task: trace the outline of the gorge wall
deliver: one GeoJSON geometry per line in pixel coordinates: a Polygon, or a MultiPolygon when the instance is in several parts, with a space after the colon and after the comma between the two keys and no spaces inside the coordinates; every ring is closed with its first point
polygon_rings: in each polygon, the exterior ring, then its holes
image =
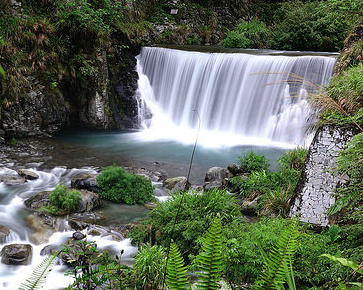
{"type": "Polygon", "coordinates": [[[298,213],[300,217],[300,221],[322,226],[327,226],[329,223],[329,218],[325,212],[335,203],[335,199],[332,194],[337,186],[343,185],[347,180],[347,176],[332,175],[331,171],[333,170],[338,153],[343,150],[345,145],[350,141],[356,132],[351,128],[345,128],[337,126],[326,125],[318,130],[310,146],[301,176],[295,192],[295,194],[290,211],[290,216],[294,216],[298,213]]]}

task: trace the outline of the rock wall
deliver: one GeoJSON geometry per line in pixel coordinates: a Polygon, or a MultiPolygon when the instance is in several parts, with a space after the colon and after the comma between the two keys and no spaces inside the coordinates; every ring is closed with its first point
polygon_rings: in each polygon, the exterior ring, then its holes
{"type": "Polygon", "coordinates": [[[351,139],[356,132],[351,128],[342,128],[335,126],[326,125],[318,130],[310,147],[308,152],[303,171],[296,189],[294,198],[291,204],[290,215],[295,216],[298,212],[300,216],[300,221],[322,226],[327,226],[329,223],[329,217],[324,213],[335,203],[335,199],[331,194],[339,183],[343,184],[347,181],[347,177],[333,176],[329,171],[334,168],[336,159],[338,154],[351,139]]]}

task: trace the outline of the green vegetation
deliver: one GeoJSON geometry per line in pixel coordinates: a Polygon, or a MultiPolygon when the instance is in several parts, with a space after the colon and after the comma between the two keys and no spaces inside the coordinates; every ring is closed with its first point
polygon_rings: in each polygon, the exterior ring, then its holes
{"type": "Polygon", "coordinates": [[[116,202],[123,202],[129,204],[144,203],[150,201],[154,199],[153,194],[153,188],[150,181],[141,176],[136,175],[128,173],[124,168],[115,166],[104,167],[101,174],[97,178],[97,182],[100,189],[100,195],[104,198],[111,201],[116,202]]]}
{"type": "Polygon", "coordinates": [[[242,170],[247,173],[250,173],[254,171],[261,171],[268,170],[269,165],[269,161],[268,160],[265,156],[261,155],[257,155],[251,151],[252,152],[247,153],[242,156],[238,157],[239,163],[242,170]]]}
{"type": "MultiPolygon", "coordinates": [[[[232,222],[235,219],[241,218],[241,214],[234,200],[233,196],[223,191],[214,189],[206,192],[197,192],[193,191],[185,193],[184,197],[184,201],[175,227],[173,236],[171,237],[178,246],[186,261],[190,261],[189,255],[196,256],[200,249],[198,242],[198,238],[204,235],[206,231],[211,225],[217,214],[220,214],[222,226],[232,222]]],[[[131,231],[129,235],[133,242],[143,243],[160,244],[167,248],[176,212],[182,196],[181,192],[172,193],[169,199],[159,205],[149,213],[149,218],[143,221],[131,231]]]]}
{"type": "MultiPolygon", "coordinates": [[[[274,4],[275,8],[270,10],[274,12],[268,17],[265,16],[272,12],[264,11],[262,16],[261,14],[262,8],[255,12],[254,19],[248,22],[244,22],[234,30],[228,33],[222,43],[222,45],[229,47],[256,48],[265,47],[276,49],[293,50],[301,50],[336,51],[342,48],[344,40],[350,31],[360,22],[363,15],[363,8],[360,0],[351,0],[347,1],[337,0],[329,0],[327,1],[286,1],[274,4]],[[268,21],[267,25],[256,19],[261,19],[268,21]],[[254,34],[256,35],[256,40],[253,42],[254,34]]],[[[250,9],[254,8],[253,4],[250,4],[250,9]]],[[[271,5],[270,2],[264,5],[271,5]]]]}
{"type": "Polygon", "coordinates": [[[241,22],[237,27],[237,28],[227,33],[221,44],[226,47],[251,48],[261,48],[266,47],[268,36],[269,31],[264,23],[256,20],[249,21],[251,22],[245,21],[241,22]]]}
{"type": "Polygon", "coordinates": [[[46,212],[57,215],[60,214],[65,214],[73,212],[77,209],[79,205],[82,198],[81,193],[76,190],[69,190],[65,185],[60,183],[56,185],[55,189],[49,194],[49,205],[41,208],[40,210],[46,212]]]}
{"type": "Polygon", "coordinates": [[[268,171],[268,160],[263,156],[257,155],[252,152],[239,158],[241,170],[252,173],[246,177],[242,178],[238,176],[234,177],[230,180],[230,190],[243,198],[255,199],[258,198],[259,204],[257,210],[262,214],[269,215],[273,214],[277,215],[286,216],[289,207],[289,203],[295,187],[299,179],[300,175],[306,156],[307,150],[299,147],[295,149],[287,152],[279,158],[278,162],[280,166],[280,170],[276,172],[268,171]]]}
{"type": "Polygon", "coordinates": [[[134,278],[138,289],[161,289],[163,281],[163,277],[164,271],[166,264],[166,253],[163,247],[156,245],[153,246],[147,245],[140,247],[139,252],[135,257],[135,261],[133,266],[134,270],[134,278]]]}

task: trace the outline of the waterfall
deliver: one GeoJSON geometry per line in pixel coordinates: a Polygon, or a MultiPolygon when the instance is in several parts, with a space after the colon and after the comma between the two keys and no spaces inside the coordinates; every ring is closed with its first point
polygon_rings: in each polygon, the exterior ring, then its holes
{"type": "Polygon", "coordinates": [[[137,70],[139,74],[139,88],[138,93],[141,100],[140,104],[145,128],[153,129],[154,134],[158,129],[160,134],[166,136],[172,132],[171,137],[178,135],[183,138],[189,134],[186,130],[196,128],[198,124],[198,120],[195,110],[200,114],[202,132],[211,137],[208,142],[220,142],[222,138],[227,145],[229,140],[238,137],[241,142],[259,143],[263,144],[274,143],[293,145],[302,145],[306,137],[305,130],[308,118],[312,112],[307,101],[307,95],[315,88],[325,85],[332,74],[336,58],[324,56],[287,56],[255,55],[240,53],[203,53],[153,47],[144,47],[137,57],[137,70]]]}

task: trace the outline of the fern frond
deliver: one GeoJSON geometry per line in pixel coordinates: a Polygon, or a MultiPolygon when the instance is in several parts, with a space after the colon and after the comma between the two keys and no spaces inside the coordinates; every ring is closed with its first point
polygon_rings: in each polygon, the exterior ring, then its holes
{"type": "Polygon", "coordinates": [[[30,278],[29,278],[24,282],[22,282],[20,288],[19,286],[18,290],[33,290],[40,289],[41,285],[44,284],[48,273],[52,270],[52,266],[54,265],[54,261],[57,255],[56,251],[52,256],[49,256],[44,259],[43,260],[33,271],[30,278]]]}
{"type": "Polygon", "coordinates": [[[210,229],[207,231],[206,236],[202,245],[202,251],[199,255],[198,259],[199,263],[199,270],[201,271],[198,275],[199,281],[197,285],[197,289],[207,289],[205,290],[219,289],[220,285],[217,283],[220,277],[222,270],[222,246],[221,223],[219,214],[215,219],[210,229]]]}
{"type": "MultiPolygon", "coordinates": [[[[260,279],[257,284],[259,290],[281,289],[281,285],[285,283],[286,279],[290,274],[292,270],[292,266],[294,255],[296,251],[298,242],[298,230],[297,232],[298,219],[296,218],[290,225],[286,231],[282,234],[275,247],[271,251],[269,257],[266,261],[266,268],[262,274],[261,273],[260,279]]],[[[293,283],[290,280],[289,283],[293,283]]]]}
{"type": "Polygon", "coordinates": [[[169,258],[167,266],[166,282],[167,286],[171,290],[187,290],[191,288],[187,275],[187,269],[185,265],[184,261],[177,246],[174,242],[171,242],[170,247],[169,258]]]}

